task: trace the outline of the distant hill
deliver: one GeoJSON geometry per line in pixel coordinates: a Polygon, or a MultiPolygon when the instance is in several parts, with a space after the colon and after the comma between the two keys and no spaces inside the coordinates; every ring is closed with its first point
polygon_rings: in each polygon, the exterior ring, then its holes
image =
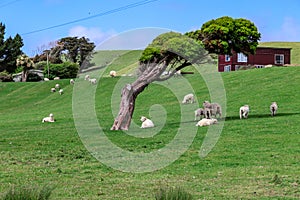
{"type": "Polygon", "coordinates": [[[263,47],[279,47],[288,48],[292,48],[291,53],[291,64],[299,64],[300,66],[300,42],[262,42],[258,44],[260,45],[258,46],[263,47]]]}

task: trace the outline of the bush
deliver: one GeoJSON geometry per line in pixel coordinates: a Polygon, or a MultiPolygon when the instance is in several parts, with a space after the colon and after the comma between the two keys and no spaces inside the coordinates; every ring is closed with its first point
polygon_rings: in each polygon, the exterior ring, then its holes
{"type": "Polygon", "coordinates": [[[0,72],[0,82],[12,82],[13,80],[12,75],[11,77],[11,73],[10,75],[5,69],[4,71],[0,72]]]}
{"type": "Polygon", "coordinates": [[[49,199],[51,194],[54,189],[54,187],[46,186],[41,187],[43,188],[36,188],[38,187],[33,188],[27,187],[29,188],[24,187],[16,188],[12,187],[3,197],[2,199],[5,200],[47,200],[49,199]]]}
{"type": "Polygon", "coordinates": [[[67,62],[63,62],[65,63],[57,64],[49,64],[49,77],[48,76],[48,69],[46,68],[44,68],[44,76],[49,78],[49,79],[53,79],[55,77],[60,77],[61,79],[70,78],[76,78],[79,69],[79,65],[77,63],[67,62]]]}
{"type": "Polygon", "coordinates": [[[40,70],[48,69],[47,68],[47,61],[41,61],[36,63],[35,62],[34,68],[40,70]]]}
{"type": "Polygon", "coordinates": [[[179,187],[175,187],[177,188],[161,188],[156,192],[155,197],[156,200],[191,200],[193,199],[192,195],[187,192],[181,188],[179,187]]]}

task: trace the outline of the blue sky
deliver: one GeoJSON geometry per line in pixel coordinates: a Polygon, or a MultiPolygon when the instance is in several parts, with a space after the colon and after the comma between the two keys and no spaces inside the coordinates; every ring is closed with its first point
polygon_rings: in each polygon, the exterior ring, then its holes
{"type": "Polygon", "coordinates": [[[33,56],[38,50],[50,44],[49,43],[64,37],[71,36],[87,37],[97,45],[102,41],[113,36],[130,30],[154,27],[173,30],[183,33],[200,28],[202,24],[209,20],[218,18],[224,16],[229,16],[235,18],[245,18],[251,20],[257,27],[262,36],[261,41],[289,41],[300,42],[300,0],[294,0],[279,1],[275,0],[254,0],[250,1],[222,0],[205,1],[199,0],[150,0],[146,1],[140,0],[80,0],[76,1],[72,0],[0,0],[0,21],[6,25],[6,37],[19,33],[23,39],[24,43],[23,51],[30,56],[33,56]],[[137,5],[136,7],[128,6],[133,4],[137,5]],[[60,26],[55,28],[50,28],[54,26],[60,26]],[[43,31],[37,31],[42,29],[47,29],[43,31]],[[89,17],[90,19],[82,20],[89,17]]]}

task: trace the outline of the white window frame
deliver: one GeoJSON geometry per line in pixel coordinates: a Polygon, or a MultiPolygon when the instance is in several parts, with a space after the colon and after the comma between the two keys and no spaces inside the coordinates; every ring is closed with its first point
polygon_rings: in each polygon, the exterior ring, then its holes
{"type": "Polygon", "coordinates": [[[231,58],[230,55],[225,55],[225,62],[229,62],[231,58]]]}
{"type": "Polygon", "coordinates": [[[224,68],[224,72],[230,72],[231,70],[231,65],[225,65],[224,68]]]}
{"type": "Polygon", "coordinates": [[[247,55],[246,55],[242,53],[238,53],[237,56],[237,62],[247,62],[248,59],[247,55]]]}
{"type": "Polygon", "coordinates": [[[275,54],[274,57],[274,63],[277,64],[282,64],[283,66],[284,62],[284,54],[275,54]],[[279,56],[280,58],[278,63],[276,57],[279,56]]]}

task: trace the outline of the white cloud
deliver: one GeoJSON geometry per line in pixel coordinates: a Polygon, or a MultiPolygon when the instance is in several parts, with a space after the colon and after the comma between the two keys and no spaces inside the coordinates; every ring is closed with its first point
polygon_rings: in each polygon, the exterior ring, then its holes
{"type": "Polygon", "coordinates": [[[111,30],[112,31],[103,32],[100,28],[94,27],[89,27],[89,28],[82,26],[75,26],[69,30],[69,36],[73,37],[77,36],[78,37],[85,37],[89,39],[91,41],[95,43],[95,45],[97,45],[99,44],[108,38],[109,38],[115,35],[116,33],[115,31],[111,30]]]}

